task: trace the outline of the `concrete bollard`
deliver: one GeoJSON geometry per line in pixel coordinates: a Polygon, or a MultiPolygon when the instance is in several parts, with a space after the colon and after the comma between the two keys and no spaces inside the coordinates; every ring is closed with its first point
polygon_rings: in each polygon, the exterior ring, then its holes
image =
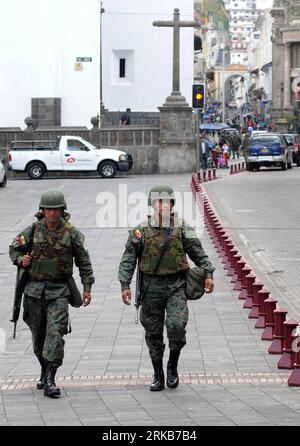
{"type": "Polygon", "coordinates": [[[212,178],[211,174],[211,170],[208,170],[208,181],[211,181],[212,178]]]}
{"type": "Polygon", "coordinates": [[[284,343],[283,354],[277,365],[278,369],[292,369],[294,368],[296,352],[293,351],[293,347],[298,336],[293,334],[293,330],[294,331],[298,325],[297,321],[291,319],[284,322],[284,336],[285,334],[284,343]]]}
{"type": "Polygon", "coordinates": [[[245,300],[247,297],[246,277],[246,276],[251,273],[251,268],[248,266],[250,265],[245,265],[242,269],[241,289],[238,299],[245,300]]]}
{"type": "Polygon", "coordinates": [[[256,279],[256,275],[252,272],[246,276],[245,279],[246,287],[246,291],[247,295],[245,303],[244,302],[243,308],[250,309],[252,308],[253,304],[253,285],[256,279]]]}
{"type": "Polygon", "coordinates": [[[233,165],[231,165],[230,168],[230,174],[232,175],[234,173],[233,170],[233,165]]]}
{"type": "Polygon", "coordinates": [[[284,341],[284,325],[283,325],[286,319],[286,315],[288,312],[286,309],[278,308],[274,311],[274,331],[273,340],[271,345],[268,350],[268,353],[273,354],[281,354],[283,353],[284,341]]]}
{"type": "Polygon", "coordinates": [[[242,170],[245,170],[245,162],[242,162],[242,170]]]}
{"type": "Polygon", "coordinates": [[[201,171],[198,171],[197,174],[197,179],[200,183],[202,179],[201,178],[201,171]]]}
{"type": "Polygon", "coordinates": [[[206,182],[206,172],[207,171],[203,170],[203,182],[206,182]]]}
{"type": "Polygon", "coordinates": [[[263,287],[258,293],[259,308],[257,321],[255,325],[255,328],[260,329],[265,329],[265,324],[266,310],[265,301],[269,296],[270,292],[265,288],[263,287]]]}
{"type": "Polygon", "coordinates": [[[234,174],[238,173],[237,172],[237,164],[235,164],[234,167],[234,174]]]}
{"type": "Polygon", "coordinates": [[[300,343],[300,337],[296,337],[296,339],[294,341],[295,344],[297,344],[297,350],[295,353],[295,359],[294,368],[288,380],[288,384],[289,386],[300,387],[300,347],[299,349],[300,343]]]}
{"type": "Polygon", "coordinates": [[[262,332],[261,340],[273,341],[274,329],[274,312],[276,308],[277,300],[275,299],[271,296],[269,296],[269,298],[265,300],[266,311],[265,328],[263,334],[262,332]]]}
{"type": "Polygon", "coordinates": [[[213,168],[213,179],[217,179],[216,176],[216,170],[217,169],[213,168]]]}
{"type": "Polygon", "coordinates": [[[251,310],[248,316],[248,318],[258,319],[259,315],[259,306],[258,291],[260,291],[263,287],[263,283],[257,280],[253,285],[252,287],[253,289],[253,296],[252,303],[253,305],[251,310]]]}
{"type": "Polygon", "coordinates": [[[238,170],[240,173],[241,169],[241,165],[242,164],[238,163],[238,170]]]}

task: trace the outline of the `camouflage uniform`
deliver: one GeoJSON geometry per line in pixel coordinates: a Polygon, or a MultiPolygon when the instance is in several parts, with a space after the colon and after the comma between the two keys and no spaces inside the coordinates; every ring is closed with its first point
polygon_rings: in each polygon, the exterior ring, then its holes
{"type": "MultiPolygon", "coordinates": [[[[197,266],[202,267],[205,278],[211,278],[214,270],[202,247],[201,243],[192,227],[183,220],[175,220],[174,214],[171,214],[170,229],[159,227],[150,217],[145,223],[130,231],[126,246],[120,263],[118,276],[122,291],[129,288],[136,265],[138,257],[141,257],[140,269],[143,273],[142,302],[141,311],[141,322],[145,330],[145,337],[156,375],[161,366],[156,367],[156,364],[161,364],[165,347],[163,336],[164,323],[166,326],[170,352],[176,352],[177,362],[181,348],[186,344],[186,325],[188,321],[188,308],[185,293],[185,272],[190,268],[186,257],[186,253],[197,266]],[[162,258],[159,268],[154,272],[164,245],[164,232],[169,230],[171,235],[171,241],[162,258]]],[[[154,389],[149,390],[162,390],[154,389]]]]}
{"type": "MultiPolygon", "coordinates": [[[[29,278],[24,290],[23,319],[30,329],[32,334],[33,350],[41,365],[41,377],[36,387],[44,390],[44,395],[53,397],[60,395],[60,390],[56,386],[54,379],[57,368],[62,365],[64,354],[64,341],[63,337],[68,331],[68,307],[70,292],[66,281],[73,275],[73,259],[75,259],[75,264],[79,269],[82,284],[85,292],[90,293],[94,278],[92,267],[88,251],[85,245],[83,234],[76,228],[68,222],[69,215],[63,210],[55,230],[49,230],[42,211],[36,215],[39,221],[28,227],[17,236],[9,247],[9,255],[14,264],[21,267],[24,255],[30,254],[30,264],[26,267],[29,278]]],[[[66,204],[62,193],[58,191],[47,191],[42,194],[40,209],[54,209],[59,208],[66,209],[66,204]]]]}
{"type": "MultiPolygon", "coordinates": [[[[89,254],[84,244],[84,237],[81,232],[61,217],[57,231],[49,232],[43,219],[36,223],[33,240],[33,245],[31,254],[32,262],[29,268],[29,280],[24,291],[24,308],[23,319],[29,327],[32,333],[33,346],[34,352],[37,357],[41,356],[48,361],[53,363],[57,367],[61,366],[64,354],[63,348],[64,344],[63,335],[67,333],[68,325],[68,297],[70,293],[65,280],[72,275],[73,265],[73,256],[79,269],[81,278],[85,291],[90,291],[94,280],[89,254]]],[[[20,266],[22,262],[22,258],[29,244],[32,226],[29,226],[15,238],[9,248],[10,257],[13,263],[20,266]]]]}

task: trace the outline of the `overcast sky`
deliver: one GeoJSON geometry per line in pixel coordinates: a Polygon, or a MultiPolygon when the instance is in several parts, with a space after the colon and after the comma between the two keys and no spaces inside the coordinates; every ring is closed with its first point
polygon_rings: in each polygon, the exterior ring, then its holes
{"type": "Polygon", "coordinates": [[[273,0],[257,0],[257,9],[268,9],[273,7],[273,0]]]}

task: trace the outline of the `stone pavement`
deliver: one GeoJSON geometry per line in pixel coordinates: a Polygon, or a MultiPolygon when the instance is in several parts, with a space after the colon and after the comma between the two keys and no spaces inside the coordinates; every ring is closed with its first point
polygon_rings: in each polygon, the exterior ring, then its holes
{"type": "Polygon", "coordinates": [[[266,352],[268,343],[260,340],[261,331],[254,329],[253,321],[248,319],[248,311],[242,308],[243,302],[237,298],[206,233],[202,237],[203,246],[216,267],[215,278],[216,285],[214,294],[205,296],[199,301],[189,303],[190,316],[187,335],[187,342],[180,359],[181,385],[176,389],[155,393],[148,391],[152,370],[141,326],[134,323],[135,313],[133,307],[126,307],[121,303],[120,288],[117,278],[118,263],[127,237],[127,227],[98,228],[96,219],[99,215],[101,202],[100,192],[107,191],[118,197],[120,184],[127,184],[128,194],[136,190],[147,193],[154,184],[168,183],[181,193],[190,191],[190,175],[122,177],[107,181],[99,178],[61,179],[36,181],[11,179],[6,189],[0,191],[0,337],[0,426],[36,425],[54,426],[139,426],[292,425],[300,425],[300,409],[299,388],[289,388],[286,382],[290,372],[278,371],[276,365],[279,358],[266,352]],[[32,352],[29,330],[20,319],[16,340],[12,340],[12,326],[10,322],[15,272],[15,267],[10,263],[7,253],[8,244],[15,234],[31,222],[42,191],[53,187],[58,188],[65,194],[73,222],[85,233],[96,277],[92,303],[88,308],[70,309],[73,332],[66,337],[65,360],[58,373],[57,381],[62,390],[62,397],[56,400],[44,397],[35,385],[40,370],[32,352]]]}

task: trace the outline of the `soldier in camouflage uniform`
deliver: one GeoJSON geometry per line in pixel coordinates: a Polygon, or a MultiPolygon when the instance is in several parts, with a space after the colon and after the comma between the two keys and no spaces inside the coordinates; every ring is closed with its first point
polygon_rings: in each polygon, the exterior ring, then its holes
{"type": "Polygon", "coordinates": [[[29,278],[24,291],[23,318],[30,329],[32,334],[33,350],[41,365],[41,376],[37,385],[37,389],[44,389],[44,395],[52,397],[60,396],[60,389],[55,386],[55,375],[58,367],[62,365],[64,354],[64,341],[63,337],[68,331],[68,299],[70,293],[66,280],[72,276],[73,270],[73,257],[79,270],[83,288],[83,303],[85,307],[91,302],[91,288],[94,281],[93,272],[88,251],[85,245],[83,234],[68,221],[70,215],[65,211],[67,208],[63,194],[59,191],[50,190],[42,194],[40,204],[40,211],[36,215],[38,221],[21,232],[13,241],[9,248],[10,257],[13,263],[28,270],[29,278]]]}
{"type": "Polygon", "coordinates": [[[202,268],[206,292],[211,293],[214,287],[213,278],[213,268],[202,247],[201,243],[192,227],[183,220],[179,219],[172,211],[175,201],[173,189],[167,186],[158,186],[151,189],[148,204],[154,207],[154,216],[148,216],[148,220],[129,232],[129,236],[119,268],[118,278],[121,284],[123,302],[129,306],[131,302],[131,294],[130,285],[138,257],[141,259],[140,266],[143,276],[141,316],[141,322],[145,330],[145,337],[154,369],[154,378],[150,387],[150,391],[159,391],[164,389],[165,381],[163,367],[163,357],[165,346],[163,339],[164,324],[166,325],[169,344],[170,354],[167,366],[167,387],[176,388],[179,382],[177,369],[178,361],[182,347],[186,344],[186,325],[188,321],[188,309],[185,291],[185,273],[189,268],[186,253],[196,265],[202,268]]]}

